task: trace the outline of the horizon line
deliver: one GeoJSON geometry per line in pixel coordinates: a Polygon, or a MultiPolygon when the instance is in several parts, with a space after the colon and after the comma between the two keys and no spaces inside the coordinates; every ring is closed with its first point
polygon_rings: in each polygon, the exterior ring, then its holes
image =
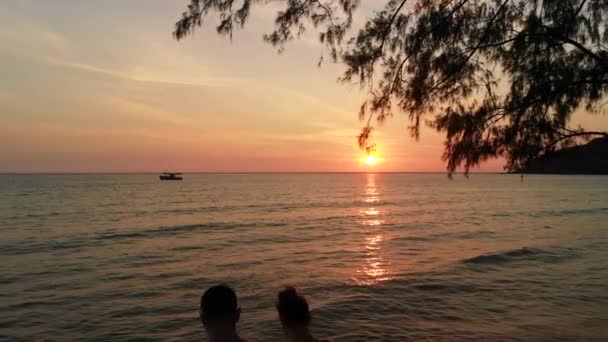
{"type": "MultiPolygon", "coordinates": [[[[448,174],[448,171],[194,171],[190,172],[178,172],[182,174],[369,174],[371,173],[380,174],[448,174]]],[[[142,171],[119,171],[115,172],[97,171],[86,171],[82,172],[78,171],[52,172],[40,171],[42,172],[0,172],[0,175],[107,175],[152,174],[161,174],[164,172],[142,171]]],[[[503,171],[478,171],[474,172],[470,172],[467,174],[509,174],[509,172],[503,171]]],[[[454,172],[451,174],[465,174],[465,172],[454,172]]]]}

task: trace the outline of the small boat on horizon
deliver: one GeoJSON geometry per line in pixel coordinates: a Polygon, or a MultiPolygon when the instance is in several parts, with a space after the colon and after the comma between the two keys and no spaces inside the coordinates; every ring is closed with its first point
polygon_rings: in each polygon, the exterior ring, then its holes
{"type": "Polygon", "coordinates": [[[184,178],[180,176],[182,174],[180,173],[174,173],[164,172],[159,176],[160,180],[181,180],[184,178]]]}

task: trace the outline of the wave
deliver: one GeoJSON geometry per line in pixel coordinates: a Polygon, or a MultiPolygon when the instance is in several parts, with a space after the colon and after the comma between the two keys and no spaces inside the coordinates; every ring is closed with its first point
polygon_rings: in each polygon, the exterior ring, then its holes
{"type": "MultiPolygon", "coordinates": [[[[221,212],[240,211],[244,209],[262,209],[268,212],[277,212],[304,209],[343,209],[367,207],[370,205],[362,198],[360,199],[350,199],[327,201],[315,201],[311,202],[307,201],[286,203],[282,202],[268,202],[231,205],[212,205],[196,207],[176,208],[161,209],[155,210],[155,213],[168,214],[192,214],[210,212],[221,212]]],[[[402,205],[402,202],[388,201],[380,198],[373,206],[380,207],[388,205],[402,205]]],[[[194,203],[192,200],[184,203],[194,203]]],[[[180,202],[170,202],[173,203],[182,203],[180,202]]]]}
{"type": "Polygon", "coordinates": [[[565,216],[585,214],[608,213],[608,207],[600,207],[596,208],[586,208],[580,209],[558,210],[548,210],[535,212],[531,212],[529,215],[534,217],[553,216],[565,216]]]}
{"type": "Polygon", "coordinates": [[[599,207],[595,208],[583,208],[575,209],[553,210],[527,211],[529,212],[499,212],[491,214],[490,216],[495,217],[519,217],[524,215],[536,218],[549,216],[553,217],[558,216],[584,215],[589,214],[608,213],[608,207],[599,207]]]}
{"type": "Polygon", "coordinates": [[[137,231],[110,231],[100,232],[96,234],[83,234],[61,239],[46,241],[40,241],[34,240],[14,242],[7,244],[0,244],[0,255],[19,255],[35,253],[60,252],[60,251],[91,247],[97,247],[105,245],[109,243],[124,242],[140,239],[147,239],[181,235],[200,231],[219,230],[217,229],[225,230],[247,228],[278,227],[287,225],[287,223],[275,221],[274,222],[239,223],[227,222],[218,222],[199,224],[168,226],[154,228],[137,231]]]}
{"type": "Polygon", "coordinates": [[[430,236],[433,239],[475,239],[488,238],[492,238],[496,236],[496,232],[487,230],[478,230],[476,231],[471,231],[449,232],[445,232],[434,234],[430,236]]]}
{"type": "Polygon", "coordinates": [[[522,261],[554,263],[563,262],[581,257],[583,255],[579,250],[571,248],[553,248],[547,249],[523,247],[522,248],[501,252],[480,255],[475,257],[464,260],[463,262],[468,264],[489,265],[495,265],[513,262],[522,261]]]}

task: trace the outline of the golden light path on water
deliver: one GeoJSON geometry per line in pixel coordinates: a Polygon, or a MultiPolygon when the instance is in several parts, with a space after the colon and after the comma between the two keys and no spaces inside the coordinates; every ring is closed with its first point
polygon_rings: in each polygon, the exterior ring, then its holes
{"type": "Polygon", "coordinates": [[[365,255],[365,262],[357,272],[358,276],[356,282],[360,285],[373,285],[383,281],[386,281],[391,279],[388,263],[384,260],[382,246],[384,239],[382,212],[373,204],[378,202],[380,196],[376,184],[376,174],[368,174],[364,197],[364,202],[371,206],[359,211],[362,217],[361,222],[365,228],[366,237],[363,252],[365,255]]]}

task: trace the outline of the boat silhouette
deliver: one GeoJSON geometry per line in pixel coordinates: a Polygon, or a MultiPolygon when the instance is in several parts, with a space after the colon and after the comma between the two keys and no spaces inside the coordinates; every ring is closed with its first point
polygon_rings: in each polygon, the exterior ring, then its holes
{"type": "Polygon", "coordinates": [[[173,173],[165,172],[159,176],[160,180],[181,180],[184,179],[180,176],[178,176],[182,174],[180,173],[173,173]]]}

